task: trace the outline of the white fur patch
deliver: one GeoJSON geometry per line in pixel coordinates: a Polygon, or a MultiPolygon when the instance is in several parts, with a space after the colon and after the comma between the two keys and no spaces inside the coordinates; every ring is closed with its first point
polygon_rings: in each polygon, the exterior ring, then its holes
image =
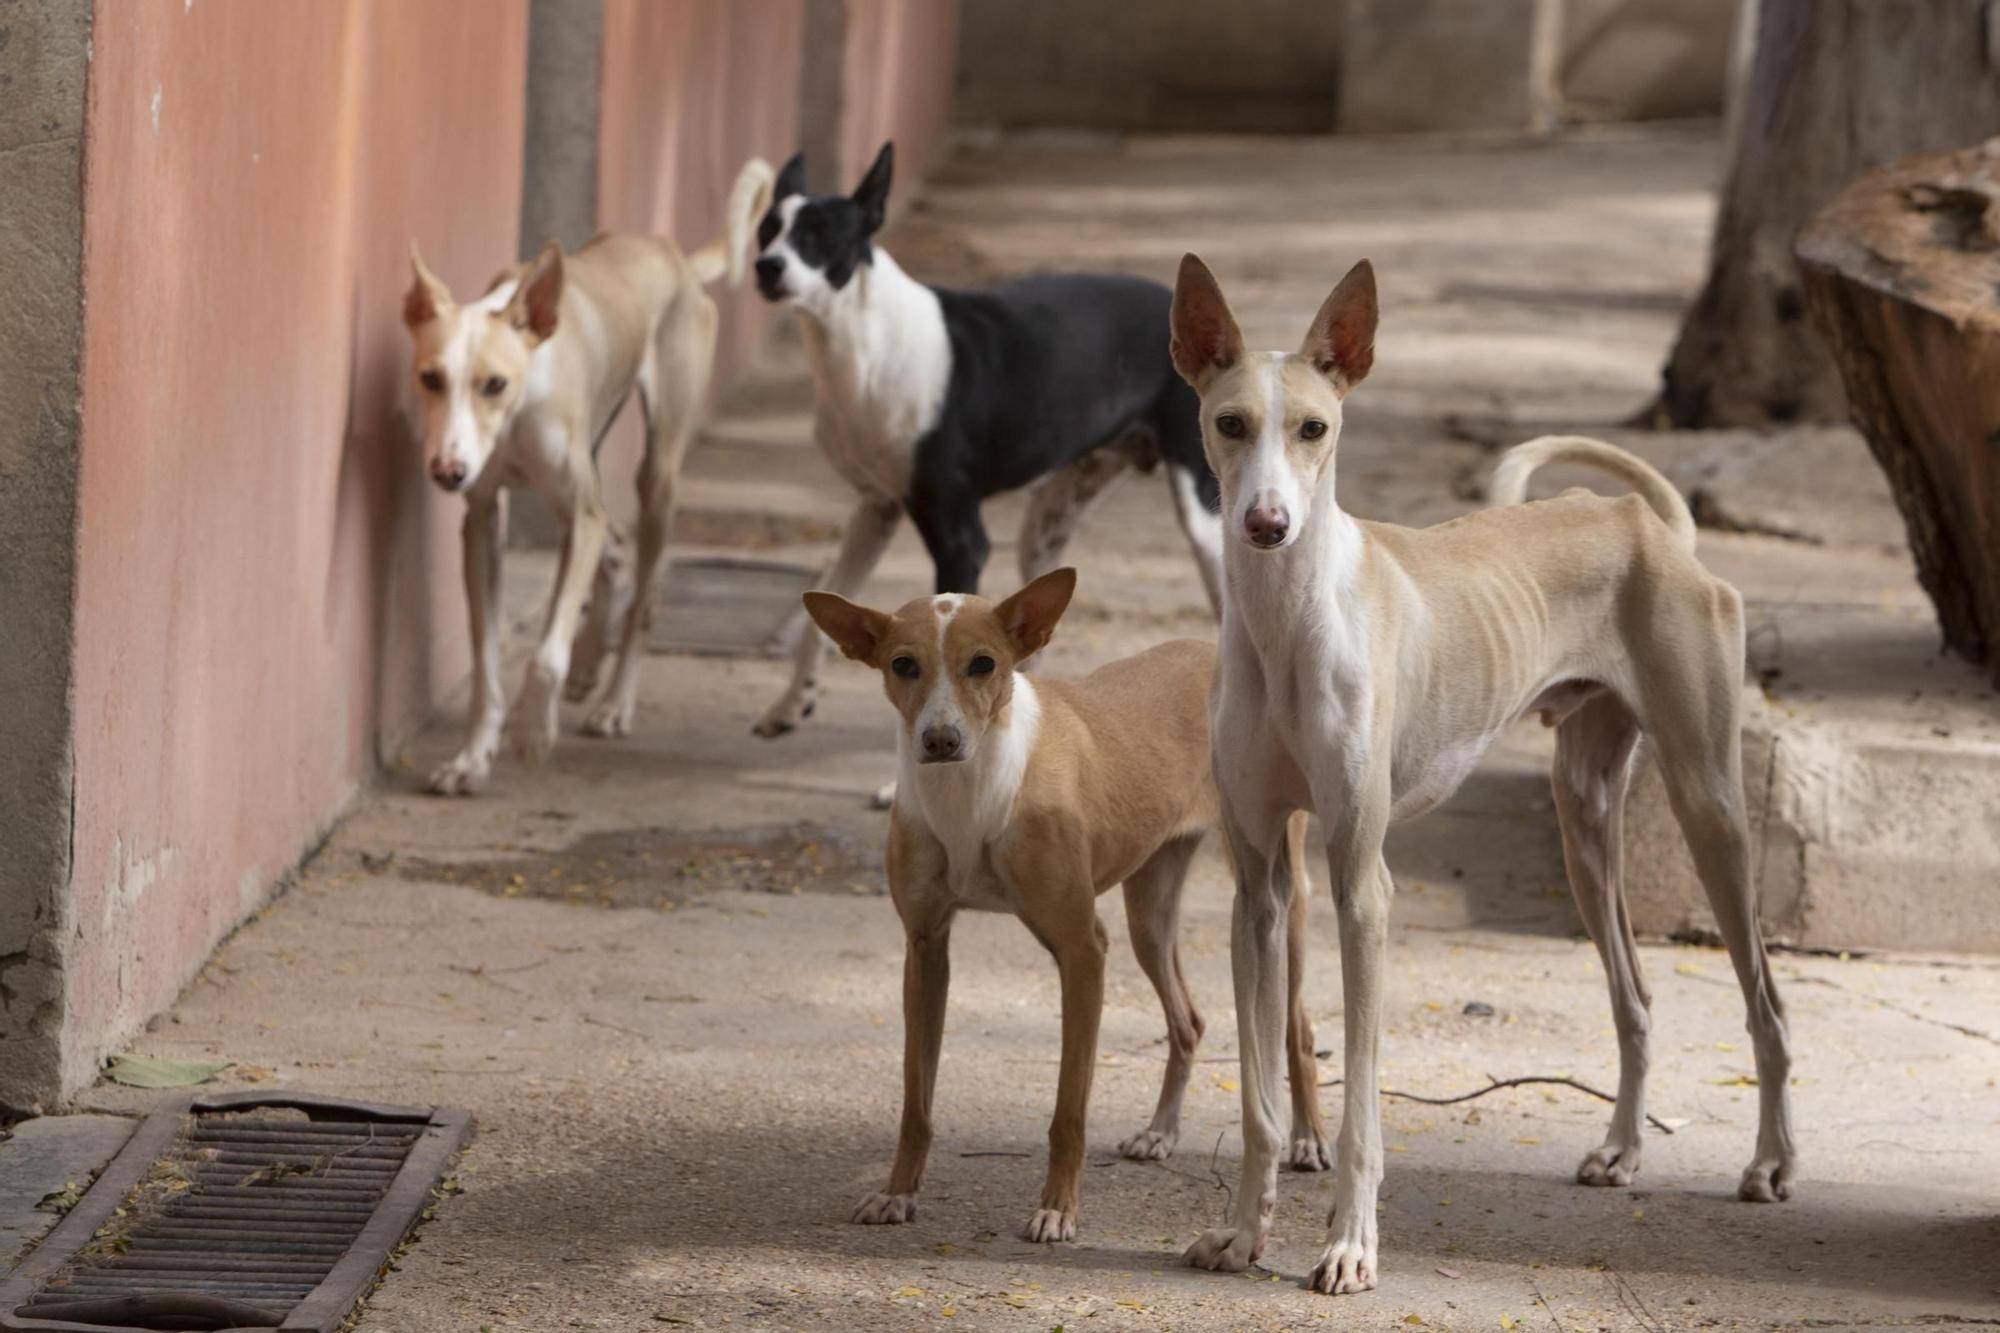
{"type": "Polygon", "coordinates": [[[900,771],[897,798],[900,807],[928,829],[946,849],[948,887],[969,907],[987,910],[1013,911],[987,864],[985,848],[1007,829],[1038,737],[1042,705],[1029,677],[1015,673],[1012,698],[1005,717],[988,730],[971,757],[957,764],[919,764],[919,739],[907,730],[899,737],[900,771]]]}

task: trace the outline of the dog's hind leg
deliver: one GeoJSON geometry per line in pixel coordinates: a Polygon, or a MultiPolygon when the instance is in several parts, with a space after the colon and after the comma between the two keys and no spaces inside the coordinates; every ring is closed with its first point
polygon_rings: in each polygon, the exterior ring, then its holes
{"type": "Polygon", "coordinates": [[[1194,1054],[1205,1027],[1186,986],[1178,945],[1180,906],[1189,865],[1201,839],[1191,835],[1168,841],[1123,884],[1132,950],[1159,995],[1167,1022],[1168,1059],[1156,1109],[1149,1127],[1121,1142],[1118,1150],[1127,1158],[1159,1161],[1171,1156],[1178,1139],[1182,1106],[1194,1054]]]}
{"type": "Polygon", "coordinates": [[[1060,566],[1069,543],[1084,512],[1133,461],[1130,450],[1117,441],[1098,448],[1044,478],[1031,492],[1020,532],[1018,553],[1019,571],[1023,586],[1060,566]]]}
{"type": "Polygon", "coordinates": [[[1629,1185],[1640,1168],[1649,1049],[1650,1004],[1623,895],[1622,858],[1622,811],[1640,730],[1624,702],[1606,691],[1584,703],[1558,725],[1552,780],[1569,880],[1582,920],[1598,948],[1608,982],[1620,1056],[1620,1077],[1616,1104],[1605,1140],[1583,1159],[1576,1176],[1584,1185],[1629,1185]]]}
{"type": "Polygon", "coordinates": [[[1292,889],[1287,922],[1288,1070],[1292,1108],[1292,1134],[1287,1164],[1294,1170],[1311,1172],[1331,1169],[1334,1154],[1319,1105],[1314,1030],[1304,1004],[1303,991],[1311,885],[1305,863],[1305,838],[1310,817],[1301,810],[1290,817],[1287,827],[1287,857],[1292,889]]]}
{"type": "MultiPolygon", "coordinates": [[[[847,597],[853,597],[875,567],[897,528],[902,510],[897,501],[877,496],[864,496],[849,518],[835,563],[816,587],[847,597]]],[[[809,623],[793,647],[794,670],[786,691],[753,728],[754,734],[769,740],[794,730],[812,711],[816,703],[818,670],[823,660],[826,641],[823,635],[809,623]]]]}
{"type": "Polygon", "coordinates": [[[643,641],[663,576],[674,513],[678,477],[697,428],[701,400],[710,375],[717,327],[716,306],[704,293],[695,292],[664,320],[640,372],[640,395],[648,438],[638,475],[639,513],[636,560],[630,597],[620,621],[621,637],[613,679],[606,696],[583,724],[588,733],[608,737],[626,736],[631,729],[645,649],[643,641]]]}
{"type": "Polygon", "coordinates": [[[1750,1202],[1788,1199],[1797,1162],[1789,1099],[1790,1056],[1787,1024],[1761,936],[1741,768],[1741,689],[1744,653],[1741,597],[1718,581],[1682,604],[1690,622],[1663,629],[1659,642],[1690,646],[1672,652],[1634,653],[1635,662],[1652,667],[1640,680],[1640,712],[1657,753],[1673,811],[1688,841],[1698,873],[1744,994],[1759,1086],[1760,1118],[1755,1157],[1740,1179],[1738,1194],[1750,1202]]]}
{"type": "Polygon", "coordinates": [[[1222,528],[1220,514],[1203,498],[1204,484],[1214,486],[1205,469],[1198,473],[1176,462],[1169,464],[1167,471],[1178,519],[1189,544],[1212,609],[1219,616],[1222,602],[1222,528]]]}

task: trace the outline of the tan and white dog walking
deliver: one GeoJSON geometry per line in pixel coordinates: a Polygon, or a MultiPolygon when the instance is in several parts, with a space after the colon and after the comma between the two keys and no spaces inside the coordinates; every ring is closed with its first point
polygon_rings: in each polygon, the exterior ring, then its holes
{"type": "Polygon", "coordinates": [[[687,255],[668,237],[604,233],[570,256],[553,240],[534,260],[504,272],[478,299],[461,305],[412,249],[414,277],[402,311],[414,344],[412,369],[421,401],[423,446],[429,475],[442,489],[466,496],[462,557],[475,664],[469,730],[461,751],[430,775],[429,790],[444,794],[472,793],[487,781],[508,713],[501,678],[499,595],[504,532],[503,489],[524,487],[541,493],[566,531],[558,577],[540,640],[511,716],[515,749],[532,762],[545,756],[556,738],[559,688],[575,701],[590,696],[615,633],[618,658],[610,686],[584,725],[593,735],[623,736],[632,726],[644,632],[663,567],[678,474],[694,433],[713,365],[718,309],[703,287],[726,276],[733,285],[743,278],[756,220],[768,206],[774,175],[763,160],[752,159],[734,182],[723,234],[687,255]],[[635,387],[645,419],[636,557],[606,514],[594,451],[635,387]]]}
{"type": "MultiPolygon", "coordinates": [[[[1046,645],[1074,590],[1075,571],[1065,568],[1044,575],[1000,603],[950,593],[913,601],[893,614],[856,605],[828,591],[804,594],[809,614],[847,656],[878,669],[899,715],[900,774],[890,821],[887,864],[890,893],[904,925],[905,1094],[896,1160],[887,1185],[855,1208],[856,1223],[900,1223],[912,1219],[932,1137],[931,1107],[945,1017],[950,927],[960,909],[1014,913],[1053,955],[1061,977],[1061,1061],[1045,1188],[1023,1234],[1034,1241],[1070,1240],[1076,1233],[1087,1112],[1102,1007],[1107,938],[1096,912],[1096,897],[1122,883],[1133,950],[1159,994],[1168,1024],[1168,1060],[1150,1125],[1119,1144],[1126,1158],[1165,1159],[1177,1143],[1182,1099],[1203,1025],[1184,983],[1177,943],[1181,893],[1191,859],[1218,812],[1210,765],[1206,700],[1215,658],[1212,644],[1171,641],[1071,682],[1023,675],[1016,668],[1046,645]]],[[[1318,1108],[1312,1035],[1292,968],[1289,1003],[1294,1166],[1324,1170],[1331,1158],[1318,1108]]],[[[1302,941],[1309,888],[1299,857],[1292,857],[1294,938],[1302,941]]],[[[1303,816],[1289,834],[1302,847],[1303,816]]]]}
{"type": "Polygon", "coordinates": [[[1360,1292],[1377,1283],[1377,1191],[1384,1170],[1376,1064],[1392,881],[1381,850],[1388,825],[1424,814],[1454,792],[1496,736],[1529,711],[1557,729],[1553,782],[1572,890],[1608,974],[1622,1066],[1608,1136],[1581,1161],[1582,1183],[1626,1185],[1639,1167],[1650,1014],[1621,886],[1621,811],[1639,737],[1650,741],[1745,997],[1759,1080],[1760,1114],[1755,1153],[1737,1188],[1746,1201],[1788,1198],[1794,1167],[1787,1027],[1760,936],[1741,775],[1739,714],[1744,665],[1742,598],[1695,559],[1695,525],[1681,496],[1642,460],[1604,443],[1573,437],[1535,439],[1501,459],[1490,509],[1424,530],[1357,520],[1340,510],[1333,485],[1344,399],[1371,369],[1377,313],[1374,273],[1364,260],[1327,297],[1297,353],[1249,352],[1212,273],[1191,254],[1182,265],[1172,314],[1174,362],[1200,395],[1204,446],[1223,493],[1225,593],[1219,663],[1210,705],[1216,776],[1238,876],[1232,947],[1242,1058],[1244,1165],[1231,1225],[1203,1234],[1185,1256],[1196,1267],[1242,1271],[1262,1253],[1271,1223],[1278,1155],[1278,1053],[1285,1016],[1285,943],[1295,869],[1284,826],[1295,810],[1315,810],[1327,834],[1345,988],[1344,1101],[1328,1239],[1308,1281],[1321,1292],[1360,1292]],[[1544,503],[1520,504],[1529,473],[1550,462],[1584,463],[1622,479],[1638,493],[1611,499],[1576,490],[1544,503]]]}

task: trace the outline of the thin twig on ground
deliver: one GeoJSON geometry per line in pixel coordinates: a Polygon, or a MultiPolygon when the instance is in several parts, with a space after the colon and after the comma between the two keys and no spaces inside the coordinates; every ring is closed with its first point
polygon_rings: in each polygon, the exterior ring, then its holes
{"type": "MultiPolygon", "coordinates": [[[[1524,1076],[1502,1080],[1489,1075],[1489,1086],[1454,1097],[1434,1098],[1395,1090],[1383,1089],[1380,1095],[1431,1105],[1452,1105],[1476,1099],[1499,1090],[1527,1085],[1548,1084],[1567,1086],[1607,1102],[1616,1103],[1616,1096],[1566,1076],[1524,1076]]],[[[1648,1122],[1665,1134],[1674,1134],[1674,1129],[1649,1112],[1646,1118],[1648,1122]]],[[[1345,1080],[1334,1079],[1319,1083],[1320,1088],[1341,1085],[1345,1080]]]]}

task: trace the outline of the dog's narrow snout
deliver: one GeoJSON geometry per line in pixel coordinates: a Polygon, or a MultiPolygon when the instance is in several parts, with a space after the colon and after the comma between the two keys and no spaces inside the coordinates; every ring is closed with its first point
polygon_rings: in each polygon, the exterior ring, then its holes
{"type": "Polygon", "coordinates": [[[1244,515],[1244,525],[1246,533],[1252,543],[1261,547],[1274,547],[1285,541],[1289,528],[1289,513],[1283,508],[1253,508],[1244,515]]]}
{"type": "Polygon", "coordinates": [[[957,759],[961,753],[963,745],[962,735],[958,727],[950,725],[926,727],[921,736],[925,762],[939,762],[957,759]]]}

